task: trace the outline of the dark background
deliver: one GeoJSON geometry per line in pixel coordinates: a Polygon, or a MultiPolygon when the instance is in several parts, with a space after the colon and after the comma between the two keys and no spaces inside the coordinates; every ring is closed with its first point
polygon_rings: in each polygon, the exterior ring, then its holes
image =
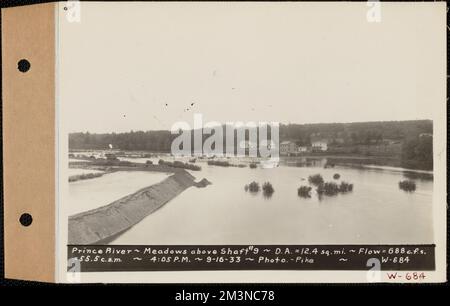
{"type": "MultiPolygon", "coordinates": [[[[271,304],[283,305],[291,302],[298,305],[305,304],[320,305],[329,299],[331,303],[336,304],[355,302],[363,305],[372,302],[392,305],[396,304],[407,305],[411,302],[427,304],[437,301],[438,297],[433,294],[440,292],[445,294],[449,283],[435,285],[425,284],[421,285],[415,284],[313,284],[306,285],[300,284],[266,284],[262,285],[250,284],[176,284],[172,285],[154,284],[78,284],[74,285],[56,284],[4,279],[3,226],[3,165],[1,165],[2,171],[2,185],[0,194],[2,202],[0,209],[0,245],[1,249],[0,256],[0,301],[4,305],[9,302],[14,303],[37,303],[41,299],[48,302],[65,303],[93,303],[92,298],[98,297],[104,305],[108,303],[105,299],[111,298],[117,302],[132,304],[154,305],[171,303],[172,304],[195,304],[186,302],[175,303],[175,294],[183,289],[188,292],[217,292],[221,290],[274,290],[276,298],[271,304]],[[3,289],[10,289],[13,298],[7,301],[3,289]],[[64,294],[60,297],[47,289],[57,289],[64,294]],[[90,293],[75,294],[73,289],[82,289],[90,293]],[[374,287],[386,290],[385,295],[374,291],[374,287]],[[135,296],[138,290],[144,293],[143,298],[135,296]],[[355,289],[358,295],[349,294],[348,289],[355,289]],[[430,293],[430,289],[438,289],[438,292],[430,293]],[[127,289],[128,293],[124,293],[122,289],[127,289]]],[[[24,0],[0,0],[1,8],[50,2],[54,1],[24,0]]],[[[270,301],[259,302],[253,301],[246,304],[264,304],[270,301]]],[[[229,302],[222,302],[219,304],[240,304],[229,302]]],[[[449,29],[447,25],[447,47],[449,29]]],[[[448,77],[447,79],[447,94],[448,92],[448,77]]],[[[447,225],[449,221],[447,212],[447,225]]],[[[449,244],[447,236],[447,249],[449,244]]]]}

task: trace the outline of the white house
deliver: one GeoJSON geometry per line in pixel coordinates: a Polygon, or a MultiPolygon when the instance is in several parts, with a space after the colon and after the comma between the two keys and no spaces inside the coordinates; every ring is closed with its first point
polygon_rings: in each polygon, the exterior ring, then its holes
{"type": "Polygon", "coordinates": [[[312,142],[312,150],[315,151],[327,151],[328,147],[328,144],[326,140],[317,140],[312,142]]]}
{"type": "Polygon", "coordinates": [[[308,151],[308,147],[306,146],[298,146],[298,151],[299,153],[303,153],[308,151]]]}

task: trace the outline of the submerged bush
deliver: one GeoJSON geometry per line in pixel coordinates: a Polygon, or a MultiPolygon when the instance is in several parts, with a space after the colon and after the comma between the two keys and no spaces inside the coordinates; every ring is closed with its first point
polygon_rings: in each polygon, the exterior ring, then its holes
{"type": "Polygon", "coordinates": [[[319,174],[314,174],[316,175],[310,175],[308,178],[308,182],[311,184],[318,186],[324,183],[323,177],[319,174]]]}
{"type": "Polygon", "coordinates": [[[339,185],[333,182],[324,182],[326,183],[319,184],[316,190],[319,196],[323,195],[332,196],[336,195],[339,193],[344,193],[351,192],[353,189],[353,184],[348,183],[346,182],[342,182],[339,185]]]}
{"type": "Polygon", "coordinates": [[[405,191],[411,192],[416,190],[416,185],[414,181],[410,180],[399,181],[399,188],[405,191]]]}
{"type": "Polygon", "coordinates": [[[337,184],[333,182],[328,182],[318,185],[318,186],[316,190],[319,195],[325,194],[326,195],[331,196],[335,195],[339,193],[339,188],[337,184]]]}
{"type": "Polygon", "coordinates": [[[255,163],[250,163],[249,167],[252,169],[253,169],[257,168],[257,164],[255,163]]]}
{"type": "Polygon", "coordinates": [[[159,165],[169,166],[169,167],[186,169],[196,171],[200,171],[202,167],[195,165],[178,161],[171,162],[160,159],[158,162],[159,165]]]}
{"type": "Polygon", "coordinates": [[[218,161],[210,160],[206,163],[209,165],[213,165],[217,166],[228,167],[232,165],[227,161],[218,161]]]}
{"type": "Polygon", "coordinates": [[[244,187],[244,190],[247,192],[249,190],[249,186],[247,183],[244,187]]]}
{"type": "Polygon", "coordinates": [[[264,195],[269,196],[273,194],[274,190],[274,189],[271,183],[270,182],[266,182],[262,185],[262,189],[264,193],[264,195]]]}
{"type": "Polygon", "coordinates": [[[305,198],[310,198],[311,196],[311,192],[312,188],[309,186],[300,186],[298,189],[298,196],[305,198]]]}
{"type": "Polygon", "coordinates": [[[340,178],[340,174],[337,173],[333,175],[333,178],[337,180],[338,179],[340,178]]]}
{"type": "Polygon", "coordinates": [[[259,184],[257,182],[253,181],[254,182],[251,182],[248,186],[249,191],[252,192],[258,192],[260,188],[259,184]]]}
{"type": "Polygon", "coordinates": [[[243,168],[247,166],[244,164],[233,164],[227,161],[220,161],[210,160],[206,163],[209,165],[212,165],[224,167],[236,167],[243,168]]]}
{"type": "Polygon", "coordinates": [[[343,181],[339,186],[339,192],[345,193],[346,192],[351,192],[353,189],[353,184],[348,183],[343,181]]]}

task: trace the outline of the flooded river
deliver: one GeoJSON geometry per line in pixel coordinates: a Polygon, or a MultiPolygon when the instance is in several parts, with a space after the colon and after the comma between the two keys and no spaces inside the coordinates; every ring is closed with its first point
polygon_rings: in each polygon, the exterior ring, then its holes
{"type": "MultiPolygon", "coordinates": [[[[418,187],[415,192],[409,193],[399,189],[398,182],[406,177],[396,169],[357,169],[340,167],[328,168],[310,166],[302,167],[282,165],[276,169],[225,168],[196,162],[202,166],[202,171],[190,171],[198,179],[206,178],[213,183],[205,188],[190,188],[114,240],[112,244],[299,244],[348,244],[433,243],[432,218],[432,202],[433,180],[414,179],[418,187]],[[345,181],[355,184],[353,192],[320,198],[313,192],[311,198],[300,198],[297,194],[297,187],[308,184],[308,176],[319,172],[326,181],[345,181]],[[264,197],[262,193],[253,194],[244,190],[244,186],[252,181],[263,183],[270,180],[275,190],[270,198],[264,197]],[[341,175],[340,180],[332,179],[335,172],[341,175]]],[[[84,211],[104,205],[134,191],[162,180],[167,174],[143,172],[116,172],[102,177],[70,184],[70,206],[73,213],[84,211]]]]}

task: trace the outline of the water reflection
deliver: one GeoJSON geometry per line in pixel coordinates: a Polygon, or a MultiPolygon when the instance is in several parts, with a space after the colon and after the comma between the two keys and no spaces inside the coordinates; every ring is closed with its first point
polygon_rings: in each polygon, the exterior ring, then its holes
{"type": "Polygon", "coordinates": [[[431,173],[412,172],[410,172],[412,171],[404,171],[402,172],[404,177],[410,179],[415,179],[428,181],[432,181],[433,179],[433,174],[431,173]]]}
{"type": "Polygon", "coordinates": [[[269,193],[263,192],[263,198],[267,200],[271,199],[273,194],[271,193],[269,193]]]}

